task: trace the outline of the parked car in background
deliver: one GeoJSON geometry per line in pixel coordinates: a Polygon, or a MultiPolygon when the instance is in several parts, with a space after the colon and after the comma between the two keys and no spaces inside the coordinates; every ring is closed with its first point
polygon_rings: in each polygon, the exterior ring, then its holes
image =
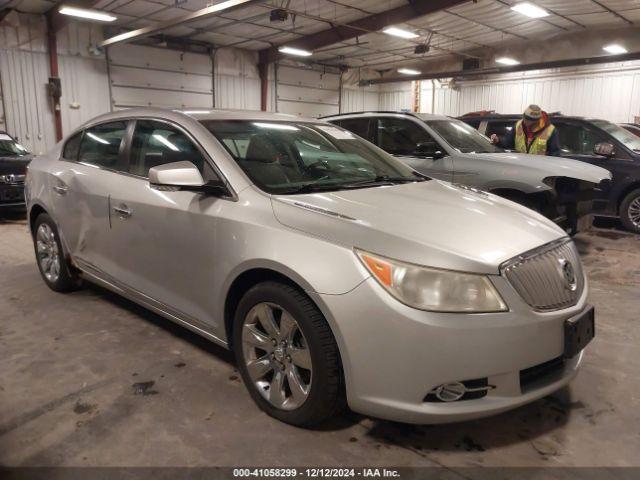
{"type": "Polygon", "coordinates": [[[131,109],[100,116],[81,127],[50,152],[33,160],[27,179],[28,211],[37,263],[45,283],[55,291],[70,291],[83,279],[98,283],[234,351],[243,381],[257,405],[271,416],[295,425],[311,426],[335,415],[346,402],[356,412],[404,422],[437,423],[484,417],[522,405],[561,389],[577,374],[585,347],[594,336],[594,312],[587,302],[587,280],[575,245],[559,227],[537,213],[496,196],[428,178],[346,130],[317,120],[258,112],[220,111],[192,115],[156,109],[131,109]]]}
{"type": "Polygon", "coordinates": [[[626,123],[622,124],[620,124],[621,127],[639,137],[640,137],[640,124],[626,123]]]}
{"type": "Polygon", "coordinates": [[[0,209],[13,208],[24,208],[25,204],[24,189],[24,183],[28,164],[32,158],[28,151],[6,132],[0,130],[0,209]]]}
{"type": "Polygon", "coordinates": [[[591,224],[592,199],[595,187],[611,176],[606,170],[574,161],[541,156],[509,153],[494,145],[483,135],[459,120],[444,116],[393,112],[364,112],[325,117],[327,121],[352,131],[402,160],[416,170],[428,176],[481,189],[504,197],[538,211],[572,233],[588,228],[591,224]]]}
{"type": "MultiPolygon", "coordinates": [[[[594,213],[605,216],[619,217],[626,228],[640,234],[640,138],[620,126],[604,120],[555,114],[550,114],[551,122],[558,130],[563,156],[606,168],[612,173],[612,180],[597,187],[594,202],[594,213]]],[[[477,129],[483,134],[489,136],[493,134],[502,135],[520,119],[522,115],[502,115],[489,112],[485,114],[464,115],[460,119],[477,129]]]]}

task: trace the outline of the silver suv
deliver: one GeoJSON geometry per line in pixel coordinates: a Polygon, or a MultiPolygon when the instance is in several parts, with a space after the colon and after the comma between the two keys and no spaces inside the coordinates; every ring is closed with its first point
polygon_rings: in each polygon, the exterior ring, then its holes
{"type": "Polygon", "coordinates": [[[497,196],[425,177],[349,131],[321,121],[267,113],[213,111],[199,116],[164,110],[136,109],[101,116],[83,126],[47,154],[32,161],[26,183],[29,217],[38,267],[47,286],[59,292],[74,290],[85,280],[100,284],[234,351],[242,378],[258,406],[272,416],[292,424],[310,426],[336,414],[346,403],[357,412],[405,422],[434,423],[471,419],[501,412],[544,396],[567,384],[577,373],[583,350],[594,334],[594,311],[587,303],[587,283],[576,248],[563,231],[541,215],[497,196]]]}
{"type": "Polygon", "coordinates": [[[493,144],[483,135],[462,121],[442,115],[389,112],[364,112],[327,117],[323,119],[349,130],[374,143],[420,172],[435,178],[467,185],[494,193],[538,211],[573,234],[589,228],[592,222],[593,198],[600,183],[611,178],[609,170],[571,159],[506,152],[493,144]]]}

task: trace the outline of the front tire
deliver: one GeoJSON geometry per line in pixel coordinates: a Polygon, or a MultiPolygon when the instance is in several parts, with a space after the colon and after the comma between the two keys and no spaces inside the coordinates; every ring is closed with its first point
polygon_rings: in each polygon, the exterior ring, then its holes
{"type": "Polygon", "coordinates": [[[66,256],[61,243],[58,229],[55,223],[48,214],[42,213],[36,219],[34,224],[33,235],[34,247],[37,263],[41,276],[48,287],[57,292],[68,292],[78,289],[80,284],[79,280],[72,271],[70,266],[66,260],[66,256]]]}
{"type": "Polygon", "coordinates": [[[324,317],[315,304],[301,291],[291,286],[277,282],[265,282],[252,287],[242,298],[235,313],[233,336],[233,346],[240,374],[253,399],[262,410],[274,418],[296,426],[309,427],[319,424],[338,414],[345,404],[342,372],[337,344],[324,317]]]}
{"type": "Polygon", "coordinates": [[[640,233],[640,188],[635,190],[634,190],[627,194],[621,203],[620,208],[620,217],[623,224],[628,230],[636,233],[640,233]]]}

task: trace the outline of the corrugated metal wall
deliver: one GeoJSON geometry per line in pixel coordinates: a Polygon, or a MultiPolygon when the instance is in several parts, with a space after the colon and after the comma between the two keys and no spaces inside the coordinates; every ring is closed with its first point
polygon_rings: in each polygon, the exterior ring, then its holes
{"type": "MultiPolygon", "coordinates": [[[[549,112],[558,111],[568,115],[592,116],[609,120],[613,122],[632,122],[635,116],[640,115],[640,61],[633,65],[608,65],[586,69],[561,69],[544,72],[528,72],[515,79],[513,75],[484,81],[462,82],[452,88],[446,84],[436,89],[436,112],[451,115],[460,115],[470,111],[487,110],[495,110],[500,113],[521,113],[530,103],[536,103],[549,112]]],[[[424,96],[430,95],[430,85],[426,85],[426,91],[424,96]]]]}
{"type": "MultiPolygon", "coordinates": [[[[54,122],[51,102],[47,94],[47,84],[49,76],[48,58],[45,41],[46,28],[43,17],[34,15],[19,15],[17,24],[0,26],[0,90],[2,97],[6,130],[19,138],[26,148],[36,153],[43,153],[55,144],[54,122]]],[[[62,86],[61,105],[62,109],[63,131],[67,133],[85,121],[109,109],[106,64],[103,56],[92,56],[88,47],[101,39],[101,29],[95,25],[73,23],[60,32],[58,38],[59,70],[62,86]]]]}
{"type": "Polygon", "coordinates": [[[257,64],[257,52],[234,49],[219,49],[215,54],[214,70],[215,74],[215,108],[224,108],[254,110],[260,110],[260,82],[257,64]]]}
{"type": "Polygon", "coordinates": [[[277,67],[277,111],[307,117],[317,117],[339,113],[340,95],[340,74],[336,71],[307,67],[299,65],[280,63],[277,67]]]}
{"type": "Polygon", "coordinates": [[[372,87],[360,88],[343,88],[342,92],[341,109],[341,113],[375,110],[379,109],[380,94],[378,86],[370,86],[372,87]]]}

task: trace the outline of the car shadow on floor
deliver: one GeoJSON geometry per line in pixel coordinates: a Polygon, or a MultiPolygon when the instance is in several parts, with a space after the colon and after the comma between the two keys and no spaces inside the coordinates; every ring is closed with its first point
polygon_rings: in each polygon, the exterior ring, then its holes
{"type": "Polygon", "coordinates": [[[470,452],[482,452],[518,443],[529,442],[541,457],[552,457],[558,455],[560,446],[548,438],[550,432],[562,429],[575,410],[586,409],[582,402],[572,400],[570,387],[565,387],[552,395],[499,415],[482,419],[457,423],[419,426],[379,420],[373,420],[372,426],[364,434],[371,440],[382,445],[404,447],[417,453],[465,451],[470,452]]]}
{"type": "Polygon", "coordinates": [[[83,288],[73,294],[80,295],[91,295],[96,296],[115,305],[160,328],[172,335],[191,344],[195,347],[207,353],[214,355],[218,358],[232,365],[235,365],[234,357],[232,352],[195,333],[188,329],[159,315],[152,311],[102,287],[85,281],[83,288]]]}

